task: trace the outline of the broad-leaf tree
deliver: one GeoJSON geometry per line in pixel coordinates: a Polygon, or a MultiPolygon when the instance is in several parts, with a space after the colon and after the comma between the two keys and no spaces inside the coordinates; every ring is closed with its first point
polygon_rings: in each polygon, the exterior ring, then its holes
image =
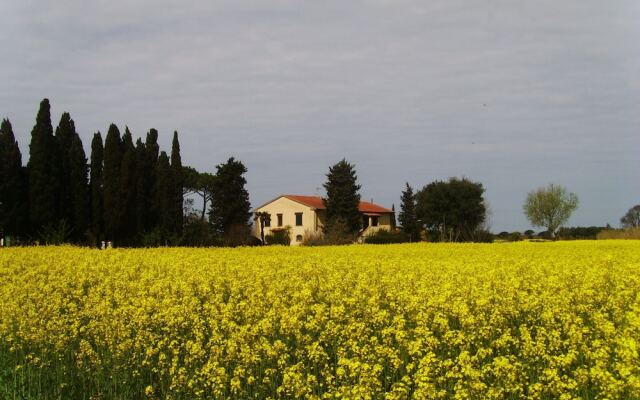
{"type": "Polygon", "coordinates": [[[416,213],[418,218],[427,229],[436,230],[440,233],[440,240],[447,241],[472,241],[476,231],[486,218],[486,207],[483,197],[484,189],[481,183],[471,181],[465,178],[451,178],[447,181],[435,181],[422,188],[416,195],[416,213]]]}
{"type": "Polygon", "coordinates": [[[555,184],[550,184],[545,187],[541,187],[533,191],[529,192],[523,206],[524,213],[533,226],[546,228],[552,238],[555,238],[555,234],[558,228],[567,222],[573,212],[577,209],[579,202],[577,195],[573,193],[568,192],[566,188],[555,184]]]}
{"type": "Polygon", "coordinates": [[[620,221],[621,225],[625,228],[636,228],[640,227],[640,205],[635,205],[634,207],[630,208],[626,214],[622,217],[620,221]]]}

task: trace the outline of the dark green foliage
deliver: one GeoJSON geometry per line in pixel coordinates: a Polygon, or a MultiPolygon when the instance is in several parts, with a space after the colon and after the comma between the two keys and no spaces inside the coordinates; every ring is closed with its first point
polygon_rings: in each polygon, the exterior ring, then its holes
{"type": "Polygon", "coordinates": [[[110,240],[115,243],[119,243],[119,236],[121,229],[121,210],[122,204],[120,196],[120,168],[123,156],[123,147],[119,130],[115,124],[111,124],[108,131],[105,141],[103,171],[103,189],[105,236],[106,240],[110,240]]]}
{"type": "Polygon", "coordinates": [[[126,126],[122,141],[123,152],[122,161],[120,166],[119,185],[119,199],[120,203],[118,216],[119,220],[118,223],[120,231],[119,236],[119,244],[131,246],[136,244],[137,227],[136,212],[137,200],[136,189],[137,187],[136,182],[137,154],[130,131],[126,126]]]}
{"type": "Polygon", "coordinates": [[[265,245],[280,245],[289,246],[291,241],[290,234],[290,230],[286,228],[285,229],[275,230],[271,230],[270,234],[265,236],[265,245]]]}
{"type": "Polygon", "coordinates": [[[419,225],[416,213],[416,202],[413,188],[406,182],[406,187],[401,196],[401,210],[399,216],[399,222],[403,232],[407,234],[410,240],[414,242],[420,240],[420,225],[419,225]]]}
{"type": "Polygon", "coordinates": [[[60,209],[59,188],[59,172],[60,168],[57,164],[57,148],[50,117],[50,105],[48,99],[43,99],[40,105],[35,124],[31,132],[30,155],[27,166],[28,174],[29,216],[32,233],[42,232],[43,227],[57,224],[60,219],[58,213],[60,209]]]}
{"type": "Polygon", "coordinates": [[[596,240],[599,233],[607,229],[606,227],[589,226],[591,227],[563,227],[559,228],[556,235],[558,239],[563,240],[596,240]]]}
{"type": "Polygon", "coordinates": [[[216,172],[211,199],[211,206],[209,212],[209,220],[214,234],[227,240],[228,237],[236,234],[249,225],[249,218],[251,217],[250,208],[249,195],[245,187],[246,181],[244,174],[247,170],[243,163],[231,157],[226,163],[220,164],[216,167],[216,172]]]}
{"type": "Polygon", "coordinates": [[[139,139],[136,144],[137,160],[137,188],[136,215],[138,230],[140,232],[150,232],[154,230],[158,227],[158,213],[155,207],[154,195],[157,174],[156,169],[158,161],[159,147],[157,142],[158,136],[158,131],[151,128],[147,134],[145,144],[139,139]]]}
{"type": "Polygon", "coordinates": [[[170,214],[170,228],[173,233],[177,235],[181,235],[183,226],[183,191],[184,183],[183,170],[180,152],[180,147],[178,139],[178,133],[174,132],[172,143],[171,160],[171,168],[172,182],[170,214]]]}
{"type": "Polygon", "coordinates": [[[392,204],[392,209],[391,207],[392,212],[391,219],[390,223],[392,230],[395,230],[397,226],[396,221],[396,215],[395,204],[392,204]]]}
{"type": "Polygon", "coordinates": [[[430,230],[439,230],[441,241],[474,241],[474,233],[485,219],[486,209],[483,197],[484,189],[481,183],[473,182],[465,178],[452,178],[447,181],[436,181],[427,185],[416,194],[416,213],[419,220],[430,230]]]}
{"type": "Polygon", "coordinates": [[[58,214],[60,219],[66,221],[69,231],[69,238],[72,242],[79,243],[85,241],[89,223],[89,203],[87,169],[87,160],[80,137],[76,131],[74,122],[71,118],[69,113],[64,112],[56,129],[55,139],[57,143],[56,150],[56,161],[58,177],[59,203],[59,208],[58,214]]]}
{"type": "Polygon", "coordinates": [[[485,229],[479,229],[474,232],[473,237],[473,242],[480,243],[493,243],[494,239],[494,238],[493,234],[489,231],[485,229]]]}
{"type": "Polygon", "coordinates": [[[326,231],[335,230],[338,225],[344,227],[345,234],[350,235],[356,234],[362,228],[362,219],[358,208],[360,201],[360,196],[358,192],[361,186],[357,184],[357,178],[354,166],[344,159],[329,168],[329,172],[327,175],[327,182],[323,185],[327,194],[324,200],[326,209],[326,231]]]}
{"type": "Polygon", "coordinates": [[[91,207],[91,230],[93,235],[94,245],[104,239],[104,219],[103,196],[103,161],[104,151],[102,138],[100,132],[94,134],[91,146],[90,177],[91,207]]]}
{"type": "Polygon", "coordinates": [[[22,166],[22,159],[18,144],[15,139],[11,124],[8,119],[4,119],[0,126],[0,234],[11,236],[21,236],[28,232],[28,200],[27,191],[26,170],[22,166]]]}
{"type": "Polygon", "coordinates": [[[87,160],[80,137],[76,134],[72,139],[70,147],[66,155],[68,159],[68,176],[69,202],[68,206],[72,211],[68,214],[71,227],[71,237],[75,243],[85,243],[90,225],[90,202],[88,180],[87,160]]]}
{"type": "Polygon", "coordinates": [[[210,225],[206,220],[202,220],[199,216],[195,215],[185,216],[184,231],[182,237],[182,245],[186,246],[195,247],[215,246],[222,245],[220,241],[212,235],[210,225]]]}
{"type": "Polygon", "coordinates": [[[156,181],[153,202],[153,207],[157,212],[158,218],[155,230],[161,233],[161,243],[166,242],[167,238],[172,234],[172,219],[171,210],[173,200],[171,196],[173,188],[172,183],[171,169],[168,155],[163,151],[159,155],[156,171],[156,181]]]}
{"type": "Polygon", "coordinates": [[[62,115],[59,123],[55,130],[55,138],[56,144],[55,148],[51,150],[53,154],[56,158],[54,162],[56,166],[55,172],[57,172],[58,187],[59,205],[58,216],[71,224],[73,211],[69,206],[71,202],[70,184],[69,177],[70,162],[68,154],[74,136],[77,135],[74,122],[71,118],[69,113],[65,112],[62,115]]]}
{"type": "Polygon", "coordinates": [[[404,243],[410,241],[410,237],[406,232],[400,231],[389,231],[381,229],[373,234],[369,235],[364,238],[364,242],[368,244],[383,244],[404,243]]]}

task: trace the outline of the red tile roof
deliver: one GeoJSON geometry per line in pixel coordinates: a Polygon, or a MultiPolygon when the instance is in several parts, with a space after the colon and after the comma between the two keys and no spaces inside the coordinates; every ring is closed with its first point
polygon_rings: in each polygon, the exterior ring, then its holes
{"type": "Polygon", "coordinates": [[[289,199],[316,209],[325,209],[325,207],[322,198],[319,196],[315,196],[293,195],[285,195],[283,196],[289,199]]]}
{"type": "MultiPolygon", "coordinates": [[[[290,195],[284,195],[284,197],[316,209],[325,209],[325,207],[322,198],[319,196],[290,195]]],[[[391,210],[376,204],[369,202],[361,201],[358,208],[360,212],[365,213],[389,213],[394,212],[391,210]]]]}

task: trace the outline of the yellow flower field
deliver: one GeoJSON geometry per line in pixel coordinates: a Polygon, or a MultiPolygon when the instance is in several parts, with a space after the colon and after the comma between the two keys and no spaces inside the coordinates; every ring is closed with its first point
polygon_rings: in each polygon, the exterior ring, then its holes
{"type": "Polygon", "coordinates": [[[264,399],[268,398],[429,399],[449,398],[462,399],[640,399],[640,241],[595,241],[585,242],[478,244],[424,244],[296,248],[93,250],[65,247],[0,249],[0,398],[55,399],[264,399]]]}

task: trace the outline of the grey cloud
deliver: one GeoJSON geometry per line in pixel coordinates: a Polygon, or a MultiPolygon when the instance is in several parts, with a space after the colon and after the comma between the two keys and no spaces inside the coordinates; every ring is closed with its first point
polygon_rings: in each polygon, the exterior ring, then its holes
{"type": "Polygon", "coordinates": [[[528,190],[550,182],[562,183],[579,195],[583,204],[570,223],[584,225],[612,223],[640,199],[637,162],[640,92],[639,6],[638,2],[566,1],[519,2],[486,0],[477,2],[443,1],[338,1],[316,2],[284,1],[194,1],[4,2],[0,9],[7,22],[0,27],[4,61],[0,66],[3,90],[0,94],[0,110],[12,120],[26,160],[30,131],[40,98],[51,98],[55,120],[64,109],[70,111],[87,147],[93,131],[106,129],[110,122],[129,126],[136,135],[143,135],[151,126],[160,129],[163,148],[169,148],[170,132],[180,131],[184,162],[206,170],[233,155],[247,163],[251,199],[255,205],[280,193],[316,193],[330,164],[344,157],[357,164],[364,196],[386,205],[397,204],[405,180],[419,187],[434,179],[464,175],[484,182],[493,211],[494,230],[528,228],[520,207],[528,190]]]}

